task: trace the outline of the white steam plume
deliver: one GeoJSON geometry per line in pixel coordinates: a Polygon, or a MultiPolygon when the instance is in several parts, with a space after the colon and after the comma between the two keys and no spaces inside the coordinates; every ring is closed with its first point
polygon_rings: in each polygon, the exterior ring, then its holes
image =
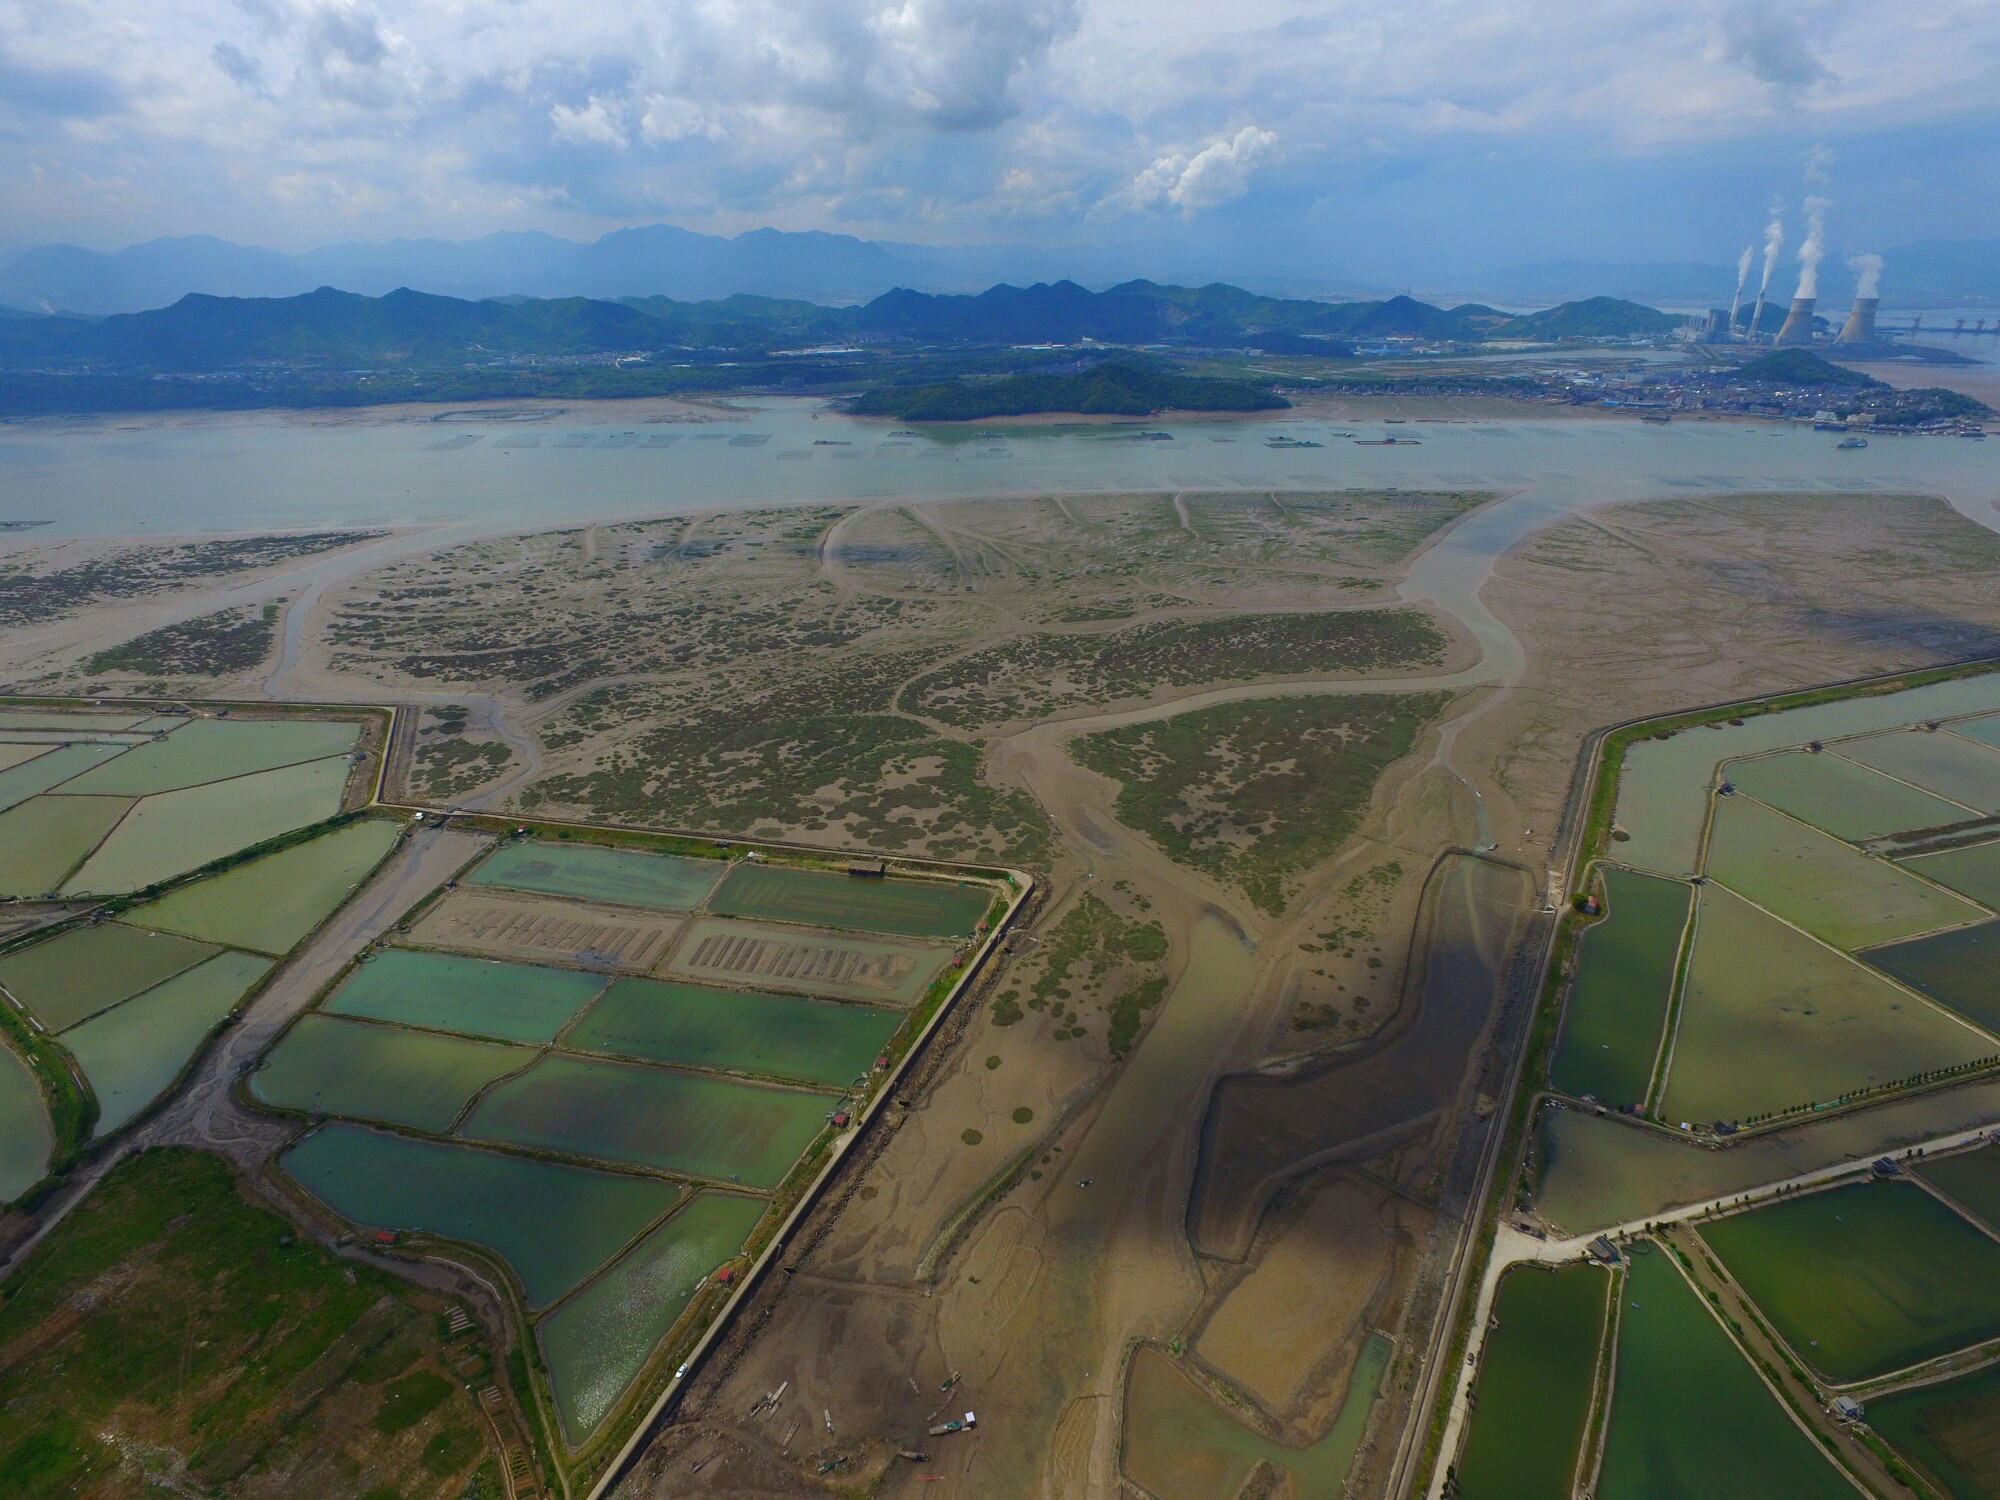
{"type": "Polygon", "coordinates": [[[1879,281],[1885,263],[1879,254],[1865,253],[1850,258],[1848,263],[1857,275],[1857,299],[1873,299],[1879,297],[1879,281]]]}
{"type": "Polygon", "coordinates": [[[1763,272],[1759,290],[1760,299],[1766,294],[1783,248],[1785,238],[1780,205],[1774,204],[1771,219],[1764,232],[1763,272]]]}
{"type": "Polygon", "coordinates": [[[1801,271],[1795,298],[1816,298],[1818,270],[1824,256],[1825,211],[1831,206],[1830,200],[1810,195],[1804,203],[1807,225],[1806,237],[1797,253],[1801,271]]]}
{"type": "Polygon", "coordinates": [[[1746,246],[1740,256],[1737,269],[1738,273],[1725,327],[1726,336],[1733,337],[1737,318],[1750,269],[1754,258],[1754,247],[1746,246]]]}

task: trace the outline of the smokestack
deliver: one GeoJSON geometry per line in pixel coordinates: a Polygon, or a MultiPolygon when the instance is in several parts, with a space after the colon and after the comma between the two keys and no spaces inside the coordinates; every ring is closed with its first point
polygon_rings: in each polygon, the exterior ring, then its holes
{"type": "Polygon", "coordinates": [[[1771,280],[1784,242],[1781,203],[1773,202],[1770,221],[1766,225],[1762,275],[1748,330],[1749,337],[1753,340],[1759,336],[1762,314],[1771,280]]]}
{"type": "Polygon", "coordinates": [[[1816,301],[1815,297],[1801,296],[1793,300],[1790,312],[1775,341],[1780,346],[1811,345],[1813,334],[1812,326],[1816,301]]]}
{"type": "Polygon", "coordinates": [[[1724,326],[1724,337],[1733,338],[1735,334],[1735,327],[1754,253],[1753,247],[1745,247],[1739,259],[1735,288],[1724,326]]]}
{"type": "Polygon", "coordinates": [[[1841,344],[1872,344],[1877,342],[1876,321],[1879,299],[1874,297],[1857,297],[1847,320],[1834,342],[1841,344]]]}

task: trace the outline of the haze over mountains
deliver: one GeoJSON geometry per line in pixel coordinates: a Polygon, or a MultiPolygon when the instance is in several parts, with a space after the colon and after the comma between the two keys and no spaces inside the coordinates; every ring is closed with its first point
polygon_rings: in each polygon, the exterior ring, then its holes
{"type": "MultiPolygon", "coordinates": [[[[191,292],[230,297],[290,298],[324,286],[375,297],[403,287],[468,300],[502,296],[615,298],[655,296],[698,302],[744,294],[835,304],[862,303],[899,287],[928,292],[970,292],[1002,282],[1076,280],[1104,287],[1143,274],[1183,282],[1230,280],[1266,292],[1353,297],[1385,296],[1389,290],[1334,268],[1169,268],[1140,266],[1122,251],[989,245],[944,248],[865,240],[842,234],[758,229],[727,239],[664,224],[617,230],[586,243],[539,232],[500,233],[469,240],[421,239],[339,243],[296,254],[240,245],[208,236],[157,239],[109,253],[60,244],[28,250],[0,269],[0,307],[98,316],[167,307],[191,292]]],[[[1471,279],[1465,290],[1496,301],[1535,306],[1596,295],[1687,305],[1726,301],[1734,269],[1695,262],[1615,263],[1569,259],[1502,269],[1471,279]]],[[[1887,250],[1886,292],[1890,303],[1940,304],[2000,298],[2000,240],[1920,242],[1887,250]]],[[[1853,282],[1838,259],[1829,259],[1822,277],[1822,297],[1850,296],[1853,282]]]]}

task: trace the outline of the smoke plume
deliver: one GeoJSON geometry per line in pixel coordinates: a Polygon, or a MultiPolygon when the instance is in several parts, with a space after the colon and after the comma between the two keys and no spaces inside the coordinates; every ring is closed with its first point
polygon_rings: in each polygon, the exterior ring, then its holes
{"type": "Polygon", "coordinates": [[[1879,254],[1867,253],[1851,257],[1848,263],[1857,275],[1857,288],[1856,295],[1858,299],[1873,299],[1879,297],[1879,283],[1884,264],[1883,258],[1879,254]]]}
{"type": "Polygon", "coordinates": [[[1747,283],[1747,279],[1754,257],[1754,247],[1746,246],[1739,258],[1736,285],[1736,294],[1739,299],[1747,283]]]}
{"type": "Polygon", "coordinates": [[[1815,196],[1808,196],[1804,205],[1807,226],[1806,237],[1798,250],[1798,261],[1801,269],[1796,298],[1816,298],[1818,270],[1824,256],[1824,223],[1826,211],[1831,205],[1830,200],[1815,196]]]}
{"type": "Polygon", "coordinates": [[[1759,289],[1760,299],[1767,292],[1784,244],[1784,229],[1779,205],[1774,205],[1772,217],[1765,228],[1762,278],[1759,289]]]}

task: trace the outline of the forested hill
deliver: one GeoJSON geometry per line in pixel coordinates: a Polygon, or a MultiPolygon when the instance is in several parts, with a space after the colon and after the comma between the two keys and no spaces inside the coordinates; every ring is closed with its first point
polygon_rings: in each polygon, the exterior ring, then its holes
{"type": "Polygon", "coordinates": [[[1179,375],[1130,363],[1108,361],[1087,371],[1071,374],[1024,374],[988,380],[959,380],[873,389],[848,406],[854,414],[888,417],[900,421],[963,421],[1043,413],[1073,413],[1085,415],[1146,415],[1167,410],[1245,412],[1281,409],[1291,404],[1266,387],[1242,381],[1179,375]]]}

